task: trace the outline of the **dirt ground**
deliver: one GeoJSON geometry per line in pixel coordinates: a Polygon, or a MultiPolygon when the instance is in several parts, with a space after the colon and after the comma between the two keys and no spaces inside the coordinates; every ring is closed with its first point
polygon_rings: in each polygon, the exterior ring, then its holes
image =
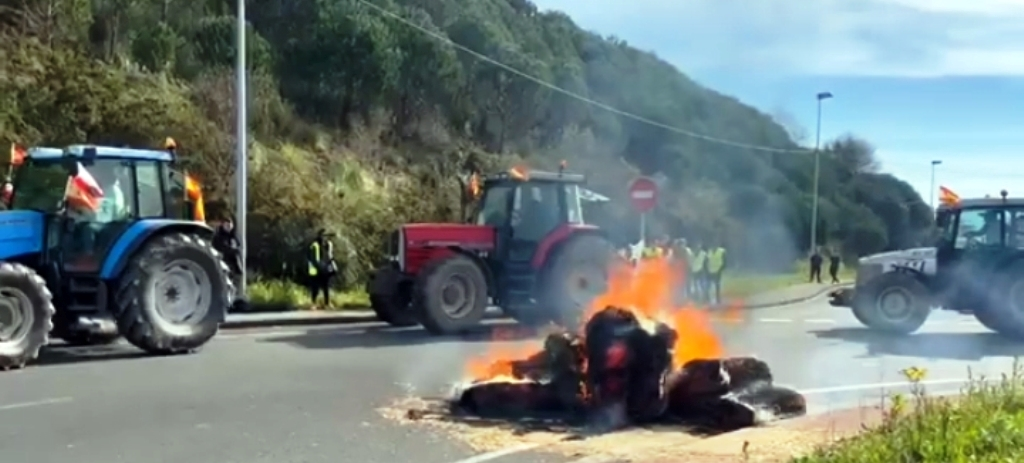
{"type": "Polygon", "coordinates": [[[577,457],[606,457],[610,460],[649,463],[784,463],[793,458],[857,433],[882,421],[881,407],[865,407],[775,422],[762,426],[709,437],[697,435],[688,429],[676,426],[664,426],[637,428],[599,435],[588,435],[582,430],[545,422],[514,422],[452,417],[446,412],[443,402],[408,397],[382,409],[381,414],[387,418],[406,425],[426,426],[455,437],[480,452],[494,451],[525,444],[540,444],[543,451],[577,457]]]}

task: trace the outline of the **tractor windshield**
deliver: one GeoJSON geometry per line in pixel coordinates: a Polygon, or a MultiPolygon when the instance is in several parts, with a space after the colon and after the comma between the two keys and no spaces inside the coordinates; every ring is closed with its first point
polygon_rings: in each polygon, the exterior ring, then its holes
{"type": "MultiPolygon", "coordinates": [[[[979,247],[1007,247],[1020,249],[1024,248],[1024,207],[999,207],[997,208],[970,208],[960,211],[958,223],[955,230],[954,247],[958,249],[965,249],[979,247]]],[[[947,229],[954,229],[951,224],[947,229]]]]}
{"type": "Polygon", "coordinates": [[[514,191],[514,184],[498,184],[488,186],[485,192],[477,213],[475,223],[478,225],[488,225],[498,227],[508,224],[509,204],[509,196],[514,191]]]}
{"type": "Polygon", "coordinates": [[[68,182],[68,172],[60,162],[55,160],[51,162],[30,161],[17,168],[13,181],[14,190],[10,202],[10,209],[31,209],[46,212],[56,212],[62,207],[68,182]]]}

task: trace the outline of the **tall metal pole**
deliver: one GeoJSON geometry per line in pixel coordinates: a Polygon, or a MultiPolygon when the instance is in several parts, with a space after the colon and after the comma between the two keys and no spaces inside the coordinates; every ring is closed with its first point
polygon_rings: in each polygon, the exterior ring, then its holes
{"type": "Polygon", "coordinates": [[[822,113],[822,101],[834,97],[830,92],[821,92],[817,94],[817,108],[816,133],[814,155],[814,162],[813,185],[810,248],[810,252],[815,252],[817,245],[817,228],[818,220],[819,192],[820,170],[820,148],[822,113]]]}
{"type": "Polygon", "coordinates": [[[932,210],[934,210],[934,204],[936,192],[935,191],[935,183],[936,167],[943,162],[940,160],[931,160],[931,177],[929,193],[929,205],[932,210]]]}
{"type": "Polygon", "coordinates": [[[236,200],[235,223],[241,249],[241,277],[238,290],[240,297],[245,297],[246,293],[247,261],[247,140],[247,104],[246,23],[245,0],[237,0],[237,41],[236,88],[236,179],[236,200]]]}

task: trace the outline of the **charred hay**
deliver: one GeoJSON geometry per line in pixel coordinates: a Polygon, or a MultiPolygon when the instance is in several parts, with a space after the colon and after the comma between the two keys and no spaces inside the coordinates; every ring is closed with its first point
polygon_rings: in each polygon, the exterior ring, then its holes
{"type": "Polygon", "coordinates": [[[568,422],[586,422],[605,428],[616,428],[631,424],[669,422],[696,426],[708,432],[724,432],[757,425],[769,420],[803,415],[807,411],[804,397],[794,390],[774,385],[771,370],[765,362],[751,357],[693,360],[676,370],[672,369],[672,350],[678,334],[667,325],[640,319],[629,310],[609,306],[588,320],[580,336],[565,331],[548,335],[542,350],[529,358],[511,361],[506,369],[512,375],[470,383],[458,391],[450,405],[453,413],[495,418],[559,417],[568,422]]]}

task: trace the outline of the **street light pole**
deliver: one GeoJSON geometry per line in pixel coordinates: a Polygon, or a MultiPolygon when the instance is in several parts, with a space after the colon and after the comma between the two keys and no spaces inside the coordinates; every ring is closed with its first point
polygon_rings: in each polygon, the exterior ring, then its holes
{"type": "Polygon", "coordinates": [[[237,24],[236,103],[236,167],[235,171],[236,193],[236,202],[235,221],[240,247],[240,259],[241,275],[238,288],[238,296],[244,298],[246,294],[247,268],[247,152],[247,92],[246,37],[246,23],[245,0],[237,0],[237,24]]]}
{"type": "Polygon", "coordinates": [[[936,167],[942,164],[942,160],[931,160],[931,179],[929,193],[929,204],[930,208],[934,210],[935,192],[935,183],[936,167]]]}
{"type": "Polygon", "coordinates": [[[822,101],[833,98],[833,94],[827,91],[817,93],[817,110],[816,133],[814,156],[813,190],[812,201],[811,235],[810,240],[810,252],[815,252],[817,245],[817,234],[819,195],[820,167],[820,148],[822,113],[822,101]]]}

